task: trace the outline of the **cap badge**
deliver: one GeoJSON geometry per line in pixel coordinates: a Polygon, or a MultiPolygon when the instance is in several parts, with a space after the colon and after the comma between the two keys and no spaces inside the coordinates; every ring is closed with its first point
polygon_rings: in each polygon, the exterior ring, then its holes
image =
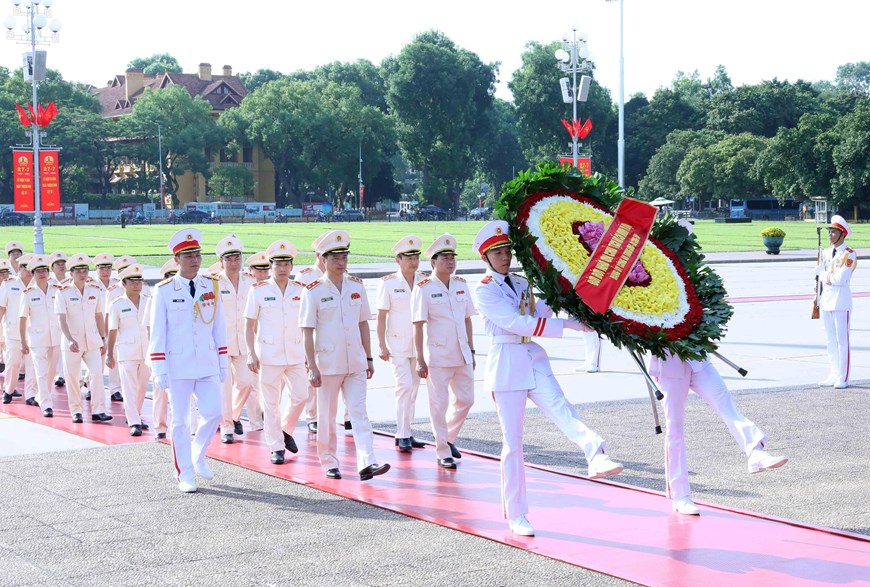
{"type": "Polygon", "coordinates": [[[502,234],[502,229],[500,227],[496,227],[495,230],[495,234],[498,235],[502,234]]]}
{"type": "Polygon", "coordinates": [[[285,244],[281,244],[279,248],[282,250],[286,249],[286,248],[285,244]]]}
{"type": "Polygon", "coordinates": [[[342,241],[342,237],[341,235],[337,235],[336,239],[339,243],[340,242],[342,241]]]}
{"type": "Polygon", "coordinates": [[[189,233],[186,237],[187,240],[192,240],[193,236],[190,234],[189,233]]]}

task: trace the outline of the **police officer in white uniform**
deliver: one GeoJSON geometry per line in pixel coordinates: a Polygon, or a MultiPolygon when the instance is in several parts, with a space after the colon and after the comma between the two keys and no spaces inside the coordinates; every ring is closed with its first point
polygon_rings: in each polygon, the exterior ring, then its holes
{"type": "Polygon", "coordinates": [[[109,306],[108,328],[109,332],[106,359],[107,366],[111,368],[117,364],[121,380],[124,409],[127,424],[130,428],[130,435],[138,437],[149,427],[143,422],[141,414],[150,375],[150,370],[146,362],[148,355],[148,329],[146,317],[146,298],[142,293],[144,285],[143,276],[143,267],[138,264],[132,264],[120,272],[119,277],[125,293],[113,301],[109,306]]]}
{"type": "MultiPolygon", "coordinates": [[[[295,281],[301,283],[306,286],[320,278],[323,274],[325,270],[325,261],[317,252],[319,242],[327,233],[323,233],[313,241],[311,247],[315,254],[315,263],[299,271],[295,276],[295,281]]],[[[308,430],[313,433],[317,433],[317,389],[308,383],[308,398],[304,412],[304,416],[307,421],[308,430]]]]}
{"type": "Polygon", "coordinates": [[[485,390],[493,392],[503,436],[502,459],[502,494],[503,512],[513,533],[528,536],[534,535],[534,529],[525,517],[528,511],[523,450],[523,424],[527,399],[531,399],[583,452],[589,466],[589,478],[597,478],[620,473],[624,466],[612,461],[604,452],[605,442],[583,422],[573,405],[567,400],[553,373],[546,352],[532,337],[561,337],[565,328],[581,331],[585,329],[577,320],[552,318],[552,311],[545,303],[536,301],[528,280],[521,276],[508,274],[512,258],[508,223],[498,220],[487,223],[477,234],[473,248],[487,265],[487,272],[475,292],[479,311],[483,315],[486,332],[491,342],[484,379],[485,390]]]}
{"type": "Polygon", "coordinates": [[[18,241],[8,241],[5,246],[5,251],[11,266],[11,272],[17,275],[19,268],[19,259],[24,253],[24,248],[22,243],[18,241]]]}
{"type": "MultiPolygon", "coordinates": [[[[169,424],[168,411],[169,402],[167,389],[160,387],[154,374],[150,353],[146,357],[146,362],[152,374],[152,411],[153,425],[157,440],[161,440],[166,438],[169,424]]],[[[173,277],[178,271],[178,265],[174,257],[167,260],[161,267],[159,272],[165,280],[173,277]]],[[[145,312],[143,319],[148,331],[148,337],[150,341],[151,314],[153,306],[153,296],[148,296],[145,300],[145,312]]]]}
{"type": "Polygon", "coordinates": [[[60,288],[56,285],[49,284],[49,274],[48,257],[34,254],[28,261],[28,267],[32,272],[34,277],[29,286],[22,293],[19,309],[19,327],[22,355],[32,354],[37,388],[37,401],[45,417],[53,417],[52,384],[60,352],[61,338],[60,325],[54,311],[54,300],[60,288]]]}
{"type": "Polygon", "coordinates": [[[474,401],[474,372],[475,365],[471,317],[477,314],[468,285],[464,278],[453,275],[456,265],[455,256],[456,240],[452,235],[444,234],[436,239],[427,249],[425,255],[430,258],[433,269],[432,276],[419,282],[413,292],[411,302],[418,375],[427,379],[430,418],[436,445],[436,457],[438,465],[447,469],[457,469],[456,460],[462,455],[454,445],[474,401]]]}
{"type": "MultiPolygon", "coordinates": [[[[49,261],[51,273],[49,277],[49,282],[54,285],[67,286],[71,281],[70,276],[66,275],[68,256],[62,251],[54,251],[49,256],[49,261]]],[[[64,375],[66,371],[63,364],[63,352],[62,350],[56,370],[57,375],[54,382],[55,387],[61,387],[65,385],[65,377],[64,375]]]]}
{"type": "Polygon", "coordinates": [[[379,344],[378,357],[390,363],[396,383],[395,395],[397,428],[395,442],[401,452],[408,452],[415,448],[425,448],[425,443],[415,440],[411,435],[411,424],[414,418],[415,404],[420,382],[417,367],[411,313],[411,296],[416,284],[429,276],[418,271],[422,243],[420,237],[409,235],[399,240],[392,248],[399,270],[383,277],[378,285],[377,300],[377,333],[379,344]]]}
{"type": "Polygon", "coordinates": [[[245,263],[248,268],[249,274],[254,278],[255,282],[263,281],[269,278],[270,265],[265,255],[265,252],[258,252],[251,255],[246,259],[245,263]]]}
{"type": "MultiPolygon", "coordinates": [[[[105,299],[105,305],[103,313],[107,323],[108,319],[108,309],[110,304],[116,299],[120,297],[124,294],[124,288],[119,277],[121,272],[131,265],[137,262],[134,256],[124,255],[115,259],[112,266],[116,273],[115,281],[106,288],[105,299]]],[[[117,363],[114,368],[108,368],[108,387],[110,394],[111,401],[116,402],[122,402],[123,399],[120,372],[117,363]]],[[[106,324],[106,331],[108,327],[106,324]]]]}
{"type": "Polygon", "coordinates": [[[218,242],[215,251],[219,259],[220,271],[214,276],[218,281],[226,321],[229,375],[222,385],[222,416],[220,425],[221,443],[234,443],[234,435],[243,435],[244,431],[240,418],[243,407],[253,392],[256,381],[255,375],[247,365],[246,323],[244,313],[247,299],[252,286],[256,283],[253,277],[242,272],[242,257],[243,243],[236,235],[232,234],[218,242]]]}
{"type": "Polygon", "coordinates": [[[307,286],[300,311],[300,325],[303,329],[304,343],[311,384],[318,389],[318,425],[317,444],[320,461],[329,479],[341,479],[337,454],[336,424],[335,420],[339,392],[342,392],[351,418],[360,479],[364,481],[388,472],[390,464],[378,464],[374,453],[372,428],[366,410],[366,382],[374,373],[368,321],[372,318],[365,288],[361,279],[346,274],[350,238],[347,232],[336,229],[324,236],[318,244],[317,252],[325,258],[326,272],[321,278],[307,286]]]}
{"type": "Polygon", "coordinates": [[[286,450],[297,454],[298,449],[292,434],[307,401],[307,378],[302,332],[299,326],[299,313],[305,286],[290,279],[297,250],[291,241],[277,240],[268,247],[266,254],[271,264],[271,278],[255,285],[249,292],[244,315],[247,321],[246,344],[248,351],[247,364],[251,371],[258,374],[264,412],[264,425],[265,441],[271,452],[270,460],[274,464],[284,464],[286,450]],[[286,385],[291,397],[282,412],[282,389],[286,385]]]}
{"type": "Polygon", "coordinates": [[[207,480],[214,476],[206,460],[206,449],[218,427],[221,415],[220,398],[220,384],[227,378],[226,337],[225,321],[217,281],[198,275],[201,264],[201,232],[193,228],[186,228],[175,233],[168,244],[180,268],[176,276],[158,283],[152,304],[149,351],[158,386],[169,390],[172,413],[171,435],[178,486],[182,492],[189,493],[197,491],[194,473],[207,480]],[[200,415],[199,424],[191,443],[189,419],[191,397],[195,397],[200,415]]]}
{"type": "MultiPolygon", "coordinates": [[[[105,294],[100,287],[87,281],[90,259],[85,253],[77,253],[68,260],[72,281],[69,285],[61,286],[54,303],[54,311],[57,315],[63,336],[62,345],[63,364],[66,370],[67,390],[70,411],[74,424],[83,422],[82,413],[81,373],[82,363],[86,365],[89,373],[98,374],[102,373],[102,361],[106,343],[105,319],[103,313],[105,294]]],[[[90,388],[92,394],[91,405],[91,418],[95,423],[108,421],[113,418],[106,414],[105,393],[102,377],[91,377],[90,388]]]]}
{"type": "Polygon", "coordinates": [[[828,228],[828,235],[831,246],[824,251],[816,270],[821,286],[819,305],[825,329],[830,368],[828,377],[818,383],[820,387],[832,386],[837,389],[848,388],[851,361],[850,350],[850,317],[852,308],[851,279],[857,264],[857,253],[845,244],[845,240],[851,233],[850,226],[842,216],[834,215],[828,228]]]}
{"type": "Polygon", "coordinates": [[[0,320],[4,332],[5,350],[4,355],[5,370],[3,402],[8,404],[21,394],[15,391],[19,370],[23,363],[25,372],[24,389],[25,404],[32,406],[38,406],[36,399],[37,388],[31,355],[22,355],[21,348],[19,313],[22,293],[30,284],[32,280],[32,274],[26,267],[30,254],[20,256],[20,263],[17,275],[9,278],[0,285],[0,320]]]}

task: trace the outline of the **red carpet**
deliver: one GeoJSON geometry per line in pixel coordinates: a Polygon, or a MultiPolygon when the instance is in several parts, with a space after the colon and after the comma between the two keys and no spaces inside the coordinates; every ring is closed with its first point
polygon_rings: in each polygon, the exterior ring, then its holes
{"type": "MultiPolygon", "coordinates": [[[[870,538],[701,503],[701,517],[679,516],[671,512],[669,500],[659,494],[614,483],[599,482],[529,466],[527,470],[531,521],[538,533],[533,539],[513,536],[501,516],[498,460],[466,452],[456,472],[437,468],[433,447],[402,454],[394,449],[392,436],[376,435],[375,444],[379,460],[392,464],[392,471],[367,483],[357,480],[352,436],[339,440],[344,480],[327,480],[316,456],[315,437],[300,427],[294,434],[301,451],[280,466],[269,463],[269,451],[261,444],[261,432],[248,432],[232,445],[223,445],[215,440],[208,453],[211,457],[351,499],[520,548],[564,562],[645,585],[789,585],[870,585],[870,538]]],[[[4,412],[109,444],[154,440],[153,431],[138,438],[130,437],[118,404],[114,404],[116,415],[111,424],[72,424],[57,392],[54,419],[44,419],[38,409],[23,405],[20,399],[2,407],[4,412]]]]}

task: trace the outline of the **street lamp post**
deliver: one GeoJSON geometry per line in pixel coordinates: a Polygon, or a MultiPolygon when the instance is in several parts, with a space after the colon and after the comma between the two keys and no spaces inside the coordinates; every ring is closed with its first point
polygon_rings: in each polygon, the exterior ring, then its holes
{"type": "MultiPolygon", "coordinates": [[[[554,53],[561,71],[572,72],[570,98],[566,97],[565,102],[570,101],[573,106],[573,122],[576,127],[577,120],[577,103],[586,99],[586,91],[591,80],[587,75],[582,75],[580,87],[577,78],[578,72],[582,74],[589,73],[593,65],[589,57],[590,53],[587,44],[588,36],[574,27],[572,31],[572,39],[563,38],[563,46],[554,53]]],[[[573,164],[576,170],[578,162],[578,136],[572,132],[572,154],[573,164]]],[[[567,94],[564,90],[563,97],[567,94]]]]}
{"type": "MultiPolygon", "coordinates": [[[[38,68],[36,47],[38,43],[45,44],[59,41],[58,32],[62,26],[58,19],[47,20],[52,16],[51,11],[53,0],[13,0],[13,15],[6,18],[3,25],[7,28],[7,39],[30,45],[31,50],[29,56],[25,55],[24,72],[26,80],[28,76],[28,67],[31,67],[32,99],[32,113],[38,113],[38,82],[44,79],[44,67],[38,68]],[[43,31],[47,25],[52,34],[47,34],[43,31]],[[16,25],[22,32],[16,32],[16,25]]],[[[40,162],[39,158],[40,146],[40,131],[35,115],[32,121],[31,133],[33,154],[34,224],[34,253],[44,254],[44,246],[41,211],[40,162]]]]}
{"type": "MultiPolygon", "coordinates": [[[[625,151],[624,128],[624,0],[618,0],[619,4],[620,15],[619,20],[619,69],[618,122],[618,182],[620,187],[624,187],[624,161],[625,151]]],[[[617,0],[606,0],[610,3],[617,0]]]]}

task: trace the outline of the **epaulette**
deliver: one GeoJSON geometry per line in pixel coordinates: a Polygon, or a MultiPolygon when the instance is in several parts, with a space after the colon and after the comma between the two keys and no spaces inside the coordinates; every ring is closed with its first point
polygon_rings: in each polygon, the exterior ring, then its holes
{"type": "Polygon", "coordinates": [[[306,286],[305,285],[306,289],[310,290],[312,289],[321,283],[321,281],[320,280],[316,280],[306,286]]]}
{"type": "Polygon", "coordinates": [[[252,287],[256,287],[255,288],[263,285],[267,283],[267,280],[263,280],[254,284],[252,287]]]}
{"type": "Polygon", "coordinates": [[[430,279],[431,278],[427,278],[417,283],[417,287],[421,287],[429,283],[430,279]]]}
{"type": "Polygon", "coordinates": [[[360,278],[352,275],[348,275],[348,279],[357,283],[363,284],[363,280],[360,278]]]}
{"type": "Polygon", "coordinates": [[[69,286],[65,286],[62,284],[58,284],[56,287],[62,291],[63,291],[69,288],[69,286]]]}
{"type": "Polygon", "coordinates": [[[847,253],[851,253],[856,252],[853,249],[847,246],[845,249],[847,253]]]}
{"type": "Polygon", "coordinates": [[[431,276],[431,272],[423,271],[419,271],[420,274],[427,278],[431,276]]]}
{"type": "Polygon", "coordinates": [[[110,285],[107,289],[107,291],[111,291],[117,288],[118,288],[118,283],[110,285]]]}
{"type": "Polygon", "coordinates": [[[59,284],[54,283],[56,284],[51,284],[51,286],[57,289],[63,289],[64,286],[62,286],[59,284]]]}
{"type": "Polygon", "coordinates": [[[382,280],[388,280],[396,277],[398,276],[394,273],[391,273],[382,277],[382,280]]]}
{"type": "Polygon", "coordinates": [[[453,278],[455,281],[466,282],[465,278],[462,278],[464,277],[454,275],[453,278]]]}
{"type": "Polygon", "coordinates": [[[492,280],[492,275],[486,275],[481,281],[481,283],[485,284],[491,282],[492,280]]]}
{"type": "Polygon", "coordinates": [[[293,279],[292,283],[300,287],[305,288],[306,286],[306,284],[302,282],[294,280],[293,279]]]}
{"type": "Polygon", "coordinates": [[[163,286],[167,284],[172,282],[174,278],[172,276],[161,281],[156,284],[157,287],[163,286]]]}
{"type": "Polygon", "coordinates": [[[300,275],[310,271],[313,269],[310,266],[303,269],[299,272],[300,275]]]}
{"type": "Polygon", "coordinates": [[[26,293],[34,289],[34,286],[29,286],[23,290],[23,293],[26,293]]]}

